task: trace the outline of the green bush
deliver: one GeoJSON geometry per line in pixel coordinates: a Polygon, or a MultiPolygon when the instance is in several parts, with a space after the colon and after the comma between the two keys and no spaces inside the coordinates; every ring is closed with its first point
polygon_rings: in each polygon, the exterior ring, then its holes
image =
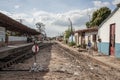
{"type": "Polygon", "coordinates": [[[82,45],[77,45],[77,48],[80,48],[81,46],[82,45]]]}
{"type": "Polygon", "coordinates": [[[83,44],[82,47],[82,48],[86,49],[87,44],[83,44]]]}
{"type": "Polygon", "coordinates": [[[73,46],[77,44],[74,42],[69,42],[69,46],[73,46]]]}

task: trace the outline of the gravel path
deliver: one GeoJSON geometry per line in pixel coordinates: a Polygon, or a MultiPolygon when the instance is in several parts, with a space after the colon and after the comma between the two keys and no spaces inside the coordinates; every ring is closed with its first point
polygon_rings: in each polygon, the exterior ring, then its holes
{"type": "Polygon", "coordinates": [[[52,44],[41,50],[40,51],[37,55],[37,64],[40,66],[38,67],[42,70],[39,72],[35,72],[23,71],[26,70],[30,70],[30,67],[33,65],[34,61],[34,57],[27,60],[22,63],[17,64],[10,67],[9,69],[12,70],[24,70],[22,71],[4,71],[0,72],[0,80],[120,80],[120,72],[116,70],[110,68],[99,64],[92,61],[87,57],[83,56],[79,54],[73,54],[75,53],[69,50],[64,49],[57,44],[52,44]]]}

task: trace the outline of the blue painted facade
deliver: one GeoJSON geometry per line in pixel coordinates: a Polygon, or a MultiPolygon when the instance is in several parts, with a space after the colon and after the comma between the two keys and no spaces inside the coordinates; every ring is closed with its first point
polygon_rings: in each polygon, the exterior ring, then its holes
{"type": "Polygon", "coordinates": [[[98,52],[100,52],[106,55],[109,55],[109,43],[105,42],[100,42],[102,43],[98,43],[98,52]]]}
{"type": "MultiPolygon", "coordinates": [[[[102,43],[98,43],[98,52],[100,52],[106,55],[109,55],[109,43],[105,42],[100,42],[102,43]]],[[[120,43],[115,43],[115,56],[116,58],[120,58],[120,43]]]]}
{"type": "Polygon", "coordinates": [[[115,46],[115,56],[116,58],[120,58],[120,43],[116,43],[115,46]]]}
{"type": "Polygon", "coordinates": [[[74,35],[71,35],[69,38],[69,42],[75,42],[75,38],[74,35]]]}

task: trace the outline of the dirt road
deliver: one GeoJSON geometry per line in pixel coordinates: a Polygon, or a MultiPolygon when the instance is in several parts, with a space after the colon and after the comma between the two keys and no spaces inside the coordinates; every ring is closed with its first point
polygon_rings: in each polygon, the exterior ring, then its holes
{"type": "Polygon", "coordinates": [[[26,70],[30,70],[30,67],[33,65],[34,61],[34,57],[27,60],[22,63],[17,64],[10,67],[9,70],[12,70],[10,71],[1,71],[0,74],[0,80],[120,80],[120,71],[117,70],[110,67],[105,66],[94,61],[92,61],[87,57],[80,55],[82,54],[77,54],[71,51],[72,50],[67,50],[59,46],[58,44],[52,43],[52,44],[41,50],[40,48],[40,52],[37,55],[37,65],[38,63],[39,67],[41,70],[40,72],[36,72],[24,71],[26,70]],[[22,71],[17,71],[17,70],[21,70],[22,71]],[[15,70],[15,71],[11,71],[13,70],[15,70]]]}

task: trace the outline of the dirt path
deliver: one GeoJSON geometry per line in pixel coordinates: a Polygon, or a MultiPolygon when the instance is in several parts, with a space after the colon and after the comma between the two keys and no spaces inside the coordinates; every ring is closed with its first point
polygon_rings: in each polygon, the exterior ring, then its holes
{"type": "MultiPolygon", "coordinates": [[[[86,56],[84,59],[84,57],[80,55],[76,55],[80,57],[75,57],[71,54],[73,54],[73,52],[67,51],[58,46],[58,44],[53,44],[55,45],[48,46],[48,47],[41,50],[40,51],[37,55],[37,62],[39,66],[45,70],[45,71],[38,72],[20,71],[8,71],[0,72],[0,80],[120,80],[120,72],[111,69],[111,68],[100,65],[91,61],[86,56]]],[[[10,67],[9,69],[14,70],[26,70],[30,69],[30,68],[34,62],[34,57],[27,60],[24,63],[20,63],[10,67]]]]}

